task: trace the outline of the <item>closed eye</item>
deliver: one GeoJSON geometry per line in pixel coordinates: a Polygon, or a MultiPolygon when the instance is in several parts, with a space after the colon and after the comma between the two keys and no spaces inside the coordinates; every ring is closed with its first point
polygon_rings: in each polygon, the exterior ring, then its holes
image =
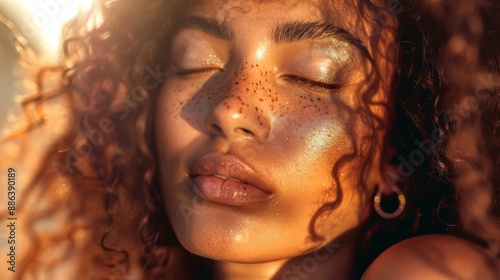
{"type": "Polygon", "coordinates": [[[223,72],[224,70],[220,68],[216,67],[199,68],[187,69],[175,66],[172,67],[172,71],[174,74],[181,75],[189,75],[202,73],[209,72],[218,71],[223,72]]]}
{"type": "Polygon", "coordinates": [[[340,89],[343,85],[339,83],[326,83],[308,79],[300,76],[292,75],[286,75],[285,77],[293,81],[310,86],[326,89],[331,90],[340,89]]]}

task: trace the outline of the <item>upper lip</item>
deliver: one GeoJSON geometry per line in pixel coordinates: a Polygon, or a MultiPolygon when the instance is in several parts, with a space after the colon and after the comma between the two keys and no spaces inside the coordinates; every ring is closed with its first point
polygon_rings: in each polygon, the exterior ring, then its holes
{"type": "Polygon", "coordinates": [[[266,182],[263,179],[256,171],[237,157],[232,155],[224,155],[216,153],[212,153],[204,156],[195,161],[190,167],[189,172],[189,176],[208,176],[227,177],[227,179],[241,181],[267,192],[272,193],[266,182]]]}

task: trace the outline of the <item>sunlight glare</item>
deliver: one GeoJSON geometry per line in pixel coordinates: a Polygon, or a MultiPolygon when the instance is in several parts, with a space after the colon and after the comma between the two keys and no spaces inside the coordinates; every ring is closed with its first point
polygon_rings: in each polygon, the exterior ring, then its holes
{"type": "MultiPolygon", "coordinates": [[[[42,46],[48,55],[55,57],[59,55],[60,47],[59,49],[62,25],[75,16],[80,9],[83,11],[90,9],[92,5],[93,0],[46,0],[42,1],[38,0],[25,0],[20,2],[23,6],[27,21],[24,22],[26,30],[26,25],[31,25],[30,29],[36,29],[42,34],[40,34],[42,46]]],[[[33,39],[28,36],[27,40],[33,39]]]]}

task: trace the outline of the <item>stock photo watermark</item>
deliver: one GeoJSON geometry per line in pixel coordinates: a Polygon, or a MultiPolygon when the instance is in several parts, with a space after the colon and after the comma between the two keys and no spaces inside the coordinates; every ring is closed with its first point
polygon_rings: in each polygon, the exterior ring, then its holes
{"type": "Polygon", "coordinates": [[[327,261],[336,251],[342,245],[338,243],[331,243],[320,249],[316,251],[308,257],[304,258],[300,264],[294,264],[291,268],[287,270],[283,273],[282,280],[302,280],[309,279],[312,273],[317,271],[320,263],[327,261]]]}
{"type": "Polygon", "coordinates": [[[6,174],[7,179],[5,183],[6,189],[5,191],[7,200],[6,206],[7,214],[6,220],[7,236],[6,240],[7,244],[7,252],[6,256],[7,270],[11,272],[16,272],[16,260],[17,242],[16,244],[17,226],[16,205],[17,183],[17,174],[15,168],[9,167],[6,174]]]}
{"type": "MultiPolygon", "coordinates": [[[[469,118],[480,109],[481,102],[486,102],[496,91],[500,86],[500,78],[491,74],[479,76],[479,84],[473,93],[468,95],[460,103],[454,102],[450,108],[444,112],[444,121],[453,125],[452,129],[455,130],[459,129],[464,121],[469,118]]],[[[422,140],[416,138],[414,141],[418,148],[410,152],[407,158],[400,155],[397,158],[400,162],[397,169],[398,174],[393,174],[387,170],[384,174],[386,181],[391,187],[397,183],[402,183],[414,173],[417,167],[421,166],[426,160],[426,159],[434,154],[436,146],[446,141],[450,135],[439,128],[435,128],[430,135],[430,137],[422,140]]]]}

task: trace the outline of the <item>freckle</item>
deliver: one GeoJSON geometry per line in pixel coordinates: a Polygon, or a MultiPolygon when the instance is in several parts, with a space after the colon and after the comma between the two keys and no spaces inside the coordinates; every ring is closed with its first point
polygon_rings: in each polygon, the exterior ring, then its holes
{"type": "Polygon", "coordinates": [[[256,90],[252,91],[255,93],[256,93],[256,90]]]}
{"type": "Polygon", "coordinates": [[[228,105],[225,107],[229,110],[231,107],[228,105]]]}
{"type": "Polygon", "coordinates": [[[306,107],[307,106],[303,106],[304,110],[306,107]]]}
{"type": "Polygon", "coordinates": [[[233,83],[236,85],[237,85],[240,83],[238,82],[233,83]]]}
{"type": "Polygon", "coordinates": [[[240,115],[242,112],[242,108],[240,106],[239,111],[240,115]]]}
{"type": "Polygon", "coordinates": [[[260,122],[260,126],[264,125],[262,124],[264,123],[260,122]]]}
{"type": "Polygon", "coordinates": [[[259,99],[261,102],[264,101],[262,98],[259,99]]]}
{"type": "Polygon", "coordinates": [[[322,101],[321,100],[318,96],[317,99],[318,101],[322,101]]]}
{"type": "Polygon", "coordinates": [[[210,98],[212,97],[207,97],[208,100],[212,99],[210,98]]]}
{"type": "Polygon", "coordinates": [[[255,109],[258,113],[258,107],[255,107],[255,109]]]}
{"type": "Polygon", "coordinates": [[[272,92],[271,89],[268,89],[269,92],[272,92]]]}
{"type": "Polygon", "coordinates": [[[314,101],[311,97],[310,100],[311,102],[315,102],[314,101]]]}
{"type": "Polygon", "coordinates": [[[246,91],[249,91],[249,88],[246,88],[246,91]]]}
{"type": "Polygon", "coordinates": [[[260,65],[256,64],[256,68],[257,67],[260,65]]]}

